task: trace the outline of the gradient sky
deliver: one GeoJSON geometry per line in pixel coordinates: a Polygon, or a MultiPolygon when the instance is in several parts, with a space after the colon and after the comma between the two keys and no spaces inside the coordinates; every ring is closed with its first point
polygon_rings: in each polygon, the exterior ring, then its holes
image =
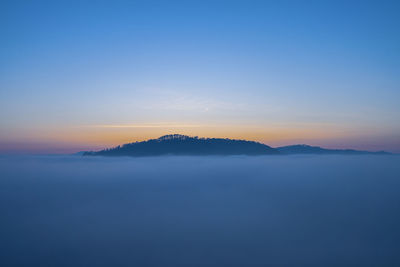
{"type": "Polygon", "coordinates": [[[400,152],[400,1],[155,1],[4,1],[0,1],[0,152],[60,153],[99,148],[176,133],[212,137],[224,137],[256,140],[273,146],[300,143],[339,148],[351,148],[400,152]]]}

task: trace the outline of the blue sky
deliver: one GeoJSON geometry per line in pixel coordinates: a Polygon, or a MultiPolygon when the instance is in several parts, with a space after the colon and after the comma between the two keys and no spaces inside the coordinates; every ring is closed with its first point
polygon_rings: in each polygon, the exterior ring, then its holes
{"type": "Polygon", "coordinates": [[[130,141],[146,139],[173,132],[195,135],[252,139],[272,145],[303,143],[332,147],[346,147],[376,150],[382,149],[400,152],[400,104],[400,1],[1,1],[0,6],[0,151],[23,151],[60,152],[108,146],[130,141]]]}

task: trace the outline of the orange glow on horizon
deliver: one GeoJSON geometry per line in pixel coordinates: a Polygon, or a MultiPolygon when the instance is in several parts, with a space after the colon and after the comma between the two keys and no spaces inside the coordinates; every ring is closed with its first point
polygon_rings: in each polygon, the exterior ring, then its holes
{"type": "Polygon", "coordinates": [[[362,135],[357,131],[349,127],[345,128],[330,124],[316,124],[282,125],[277,124],[263,125],[240,125],[228,124],[222,125],[202,124],[166,123],[152,124],[117,124],[66,126],[60,127],[39,127],[25,131],[19,131],[11,135],[13,139],[7,139],[0,146],[0,151],[28,151],[32,152],[67,153],[76,152],[84,150],[99,150],[137,141],[152,139],[168,134],[182,134],[192,136],[219,138],[242,139],[261,142],[273,147],[296,144],[305,144],[336,148],[350,148],[367,149],[365,145],[376,150],[383,150],[372,140],[374,132],[369,130],[366,135],[362,135]],[[357,144],[359,140],[363,141],[357,144]]]}
{"type": "Polygon", "coordinates": [[[289,143],[293,140],[319,140],[343,137],[345,132],[334,127],[316,125],[304,127],[287,127],[276,125],[266,126],[244,125],[212,125],[190,124],[124,124],[120,125],[95,125],[71,127],[62,127],[43,130],[39,130],[32,132],[30,141],[37,142],[60,143],[66,146],[70,145],[75,147],[80,145],[84,147],[102,148],[114,146],[132,142],[157,138],[163,135],[177,133],[192,136],[221,138],[242,139],[261,142],[269,145],[289,143]]]}

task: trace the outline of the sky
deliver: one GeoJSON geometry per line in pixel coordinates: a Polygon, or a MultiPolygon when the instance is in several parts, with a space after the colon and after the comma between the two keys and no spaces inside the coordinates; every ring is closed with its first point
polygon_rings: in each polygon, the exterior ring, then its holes
{"type": "Polygon", "coordinates": [[[254,140],[273,146],[303,143],[331,148],[348,148],[400,152],[400,15],[400,1],[394,1],[167,1],[4,1],[0,1],[0,153],[65,153],[102,148],[176,133],[206,137],[223,137],[254,140]]]}

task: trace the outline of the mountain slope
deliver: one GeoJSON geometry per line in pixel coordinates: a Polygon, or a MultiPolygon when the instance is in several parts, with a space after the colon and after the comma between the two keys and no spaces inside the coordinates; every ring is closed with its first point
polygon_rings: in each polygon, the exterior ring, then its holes
{"type": "Polygon", "coordinates": [[[316,146],[311,146],[302,144],[300,145],[292,145],[288,146],[278,147],[276,149],[283,154],[390,154],[390,153],[383,151],[373,152],[348,149],[327,149],[316,146]]]}
{"type": "Polygon", "coordinates": [[[159,138],[146,141],[132,143],[117,147],[94,152],[85,152],[83,156],[150,156],[165,155],[169,154],[174,155],[258,155],[279,154],[279,151],[264,144],[251,141],[216,138],[203,138],[184,136],[186,135],[173,134],[175,135],[166,135],[159,138]]]}

